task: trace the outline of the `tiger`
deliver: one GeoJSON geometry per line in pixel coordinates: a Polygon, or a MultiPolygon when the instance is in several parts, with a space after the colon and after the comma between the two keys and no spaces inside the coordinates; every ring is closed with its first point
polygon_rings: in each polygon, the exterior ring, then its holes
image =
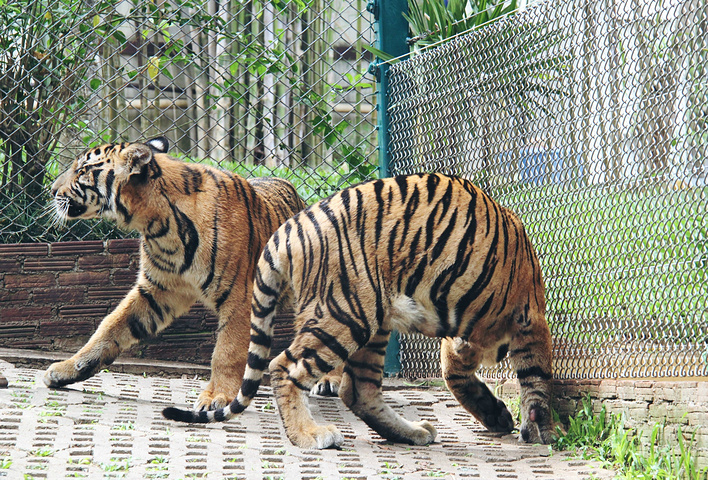
{"type": "Polygon", "coordinates": [[[516,423],[503,401],[497,398],[476,374],[479,365],[493,365],[508,357],[520,384],[520,441],[549,444],[555,436],[555,423],[551,415],[552,373],[551,335],[545,317],[545,289],[538,258],[519,218],[466,179],[435,173],[423,173],[375,180],[350,187],[303,210],[281,225],[265,245],[255,271],[248,362],[239,394],[228,407],[201,413],[170,406],[162,411],[165,418],[190,423],[223,422],[242,412],[254,398],[267,367],[275,400],[289,440],[299,448],[341,447],[344,437],[336,427],[316,424],[310,412],[305,393],[325,374],[344,364],[338,395],[345,405],[385,440],[422,446],[434,441],[438,431],[427,421],[408,421],[383,402],[382,387],[385,353],[392,330],[441,338],[440,356],[443,380],[458,402],[491,432],[511,433],[516,423]],[[293,305],[299,329],[289,347],[268,363],[275,314],[286,305],[293,305]]]}
{"type": "Polygon", "coordinates": [[[42,379],[48,387],[59,387],[86,379],[110,364],[127,348],[162,331],[199,300],[218,316],[218,333],[211,360],[211,379],[196,400],[194,408],[198,410],[223,408],[235,398],[247,360],[250,325],[250,303],[256,262],[272,233],[286,220],[304,208],[305,204],[291,183],[277,178],[257,178],[246,180],[239,175],[200,164],[184,162],[168,157],[169,141],[162,136],[142,143],[110,143],[90,149],[77,157],[69,168],[55,180],[51,188],[55,215],[60,222],[101,217],[114,221],[120,229],[140,232],[140,265],[136,283],[111,314],[105,317],[87,343],[71,358],[50,365],[42,379]]]}

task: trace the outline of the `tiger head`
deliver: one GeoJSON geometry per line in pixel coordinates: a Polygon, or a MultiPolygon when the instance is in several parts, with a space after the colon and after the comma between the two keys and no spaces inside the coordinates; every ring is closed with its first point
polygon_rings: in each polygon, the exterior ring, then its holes
{"type": "Polygon", "coordinates": [[[145,174],[147,166],[153,159],[155,153],[167,153],[169,142],[162,136],[143,143],[129,143],[107,144],[90,149],[75,159],[70,167],[56,179],[51,188],[54,210],[58,222],[80,218],[85,219],[101,217],[115,218],[117,194],[121,188],[135,177],[145,174]]]}

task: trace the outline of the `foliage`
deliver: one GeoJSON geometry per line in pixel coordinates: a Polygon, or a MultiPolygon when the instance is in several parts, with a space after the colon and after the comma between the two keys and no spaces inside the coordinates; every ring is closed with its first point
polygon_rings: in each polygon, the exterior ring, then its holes
{"type": "Polygon", "coordinates": [[[655,480],[673,479],[680,480],[705,480],[708,476],[708,467],[701,470],[697,466],[693,450],[695,442],[695,431],[687,442],[679,425],[677,430],[675,446],[669,445],[664,436],[664,425],[656,424],[652,429],[648,444],[642,433],[626,427],[624,415],[608,414],[605,405],[595,414],[589,395],[583,401],[581,409],[575,417],[569,418],[567,434],[558,429],[559,437],[554,447],[559,450],[574,450],[587,459],[598,460],[618,470],[619,478],[626,479],[655,480]]]}
{"type": "Polygon", "coordinates": [[[408,0],[409,13],[404,15],[409,23],[416,45],[420,46],[438,43],[510,14],[517,9],[517,0],[506,1],[502,0],[423,0],[408,0]]]}
{"type": "MultiPolygon", "coordinates": [[[[145,22],[166,40],[164,49],[156,54],[142,71],[134,69],[120,72],[130,79],[138,75],[155,76],[154,67],[164,64],[166,60],[186,59],[194,53],[181,40],[169,38],[168,27],[172,25],[190,25],[225,36],[224,22],[220,17],[202,14],[187,15],[184,9],[196,5],[188,0],[179,0],[161,5],[150,2],[123,15],[116,9],[121,0],[103,0],[95,2],[80,0],[0,0],[0,210],[3,222],[40,214],[43,194],[47,186],[46,168],[56,150],[62,132],[72,129],[86,131],[85,142],[114,140],[99,137],[82,118],[87,108],[86,88],[96,90],[102,83],[96,64],[101,53],[108,48],[121,50],[131,42],[120,29],[127,22],[145,22]]],[[[3,228],[4,242],[17,240],[16,230],[35,230],[41,226],[23,222],[16,228],[3,228]]],[[[144,29],[135,36],[149,35],[144,29]]]]}
{"type": "Polygon", "coordinates": [[[328,149],[335,149],[335,157],[338,161],[337,163],[343,162],[348,167],[348,175],[338,186],[359,182],[370,179],[376,175],[377,167],[366,160],[366,155],[362,147],[348,143],[346,136],[346,131],[351,125],[344,119],[334,125],[330,110],[322,105],[328,105],[330,102],[324,102],[321,96],[312,91],[307,91],[300,96],[300,100],[311,108],[313,115],[312,122],[314,133],[320,135],[328,149]]]}

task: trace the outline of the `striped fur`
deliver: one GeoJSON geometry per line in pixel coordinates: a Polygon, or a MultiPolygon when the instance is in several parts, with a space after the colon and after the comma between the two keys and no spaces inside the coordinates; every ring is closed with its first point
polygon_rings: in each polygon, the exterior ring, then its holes
{"type": "Polygon", "coordinates": [[[544,287],[537,257],[519,219],[466,180],[437,174],[397,177],[369,182],[345,190],[304,210],[282,225],[269,240],[257,265],[254,288],[248,365],[240,393],[227,409],[198,413],[169,408],[162,413],[168,418],[189,422],[224,421],[244,410],[254,397],[267,364],[275,314],[283,303],[294,303],[299,330],[290,347],[270,363],[269,368],[277,403],[289,438],[297,446],[322,448],[341,445],[343,438],[334,426],[318,426],[310,416],[305,393],[321,376],[344,363],[344,372],[339,394],[346,405],[385,439],[412,444],[427,444],[435,439],[436,431],[428,422],[408,422],[384,404],[381,391],[385,351],[391,330],[419,332],[432,337],[442,337],[441,360],[445,382],[459,402],[492,432],[510,432],[515,425],[507,408],[474,373],[480,364],[495,364],[508,354],[521,383],[522,440],[549,443],[553,430],[550,411],[551,389],[551,338],[545,319],[544,287]]]}
{"type": "Polygon", "coordinates": [[[66,219],[103,217],[114,220],[120,228],[140,232],[140,268],[136,284],[114,311],[105,318],[87,344],[69,360],[52,364],[43,378],[48,386],[57,387],[86,379],[113,361],[125,349],[164,330],[175,318],[188,311],[194,302],[199,301],[216,313],[219,320],[218,336],[212,359],[212,375],[210,383],[198,398],[195,409],[220,408],[229,404],[238,392],[246,363],[249,338],[250,303],[256,261],[269,237],[283,222],[305,206],[290,183],[283,180],[268,178],[246,180],[235,174],[201,165],[177,161],[166,155],[168,144],[163,137],[144,143],[108,144],[89,150],[75,160],[70,168],[57,179],[52,188],[57,216],[66,219]]]}

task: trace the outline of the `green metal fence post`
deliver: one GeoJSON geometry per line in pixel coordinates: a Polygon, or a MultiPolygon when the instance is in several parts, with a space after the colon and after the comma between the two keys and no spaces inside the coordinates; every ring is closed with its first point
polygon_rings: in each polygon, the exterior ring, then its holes
{"type": "MultiPolygon", "coordinates": [[[[407,42],[408,32],[408,22],[402,15],[408,11],[407,0],[372,0],[367,6],[367,10],[374,14],[376,29],[376,48],[381,51],[394,57],[398,57],[409,53],[409,47],[407,42]]],[[[387,114],[388,70],[390,65],[377,59],[372,65],[370,70],[376,77],[378,90],[377,99],[377,112],[379,148],[379,178],[390,177],[389,162],[389,119],[387,114]]],[[[384,371],[387,376],[393,376],[401,372],[399,333],[394,331],[391,336],[385,358],[384,371]]]]}
{"type": "MultiPolygon", "coordinates": [[[[372,0],[367,6],[367,10],[374,14],[376,29],[376,40],[375,45],[377,49],[394,57],[398,57],[409,53],[409,47],[407,42],[408,34],[408,22],[402,15],[408,11],[407,0],[372,0]]],[[[377,111],[379,147],[379,178],[390,177],[388,152],[389,136],[388,131],[389,121],[387,113],[388,69],[390,65],[377,59],[372,65],[370,70],[376,77],[378,90],[377,97],[377,111]]]]}

